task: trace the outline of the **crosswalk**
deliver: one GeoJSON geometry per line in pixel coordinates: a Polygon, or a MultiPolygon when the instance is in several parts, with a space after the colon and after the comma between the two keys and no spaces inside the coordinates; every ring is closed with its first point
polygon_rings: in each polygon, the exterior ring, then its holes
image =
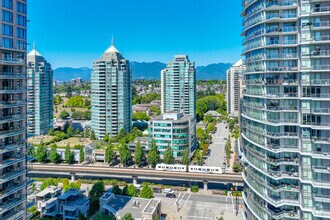
{"type": "Polygon", "coordinates": [[[187,202],[188,202],[191,195],[191,193],[190,192],[186,192],[182,193],[180,192],[177,197],[173,205],[178,207],[180,209],[186,206],[187,202]]]}

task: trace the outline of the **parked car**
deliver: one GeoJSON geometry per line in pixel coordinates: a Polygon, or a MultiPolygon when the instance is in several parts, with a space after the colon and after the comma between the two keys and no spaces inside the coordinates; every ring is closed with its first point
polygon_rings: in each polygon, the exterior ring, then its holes
{"type": "Polygon", "coordinates": [[[166,197],[171,198],[176,198],[176,195],[173,193],[168,193],[167,192],[166,197]]]}
{"type": "Polygon", "coordinates": [[[162,191],[166,194],[171,193],[174,193],[174,191],[170,188],[166,188],[162,191]]]}
{"type": "Polygon", "coordinates": [[[154,187],[153,189],[152,187],[153,192],[156,193],[161,193],[162,192],[161,188],[154,187]]]}

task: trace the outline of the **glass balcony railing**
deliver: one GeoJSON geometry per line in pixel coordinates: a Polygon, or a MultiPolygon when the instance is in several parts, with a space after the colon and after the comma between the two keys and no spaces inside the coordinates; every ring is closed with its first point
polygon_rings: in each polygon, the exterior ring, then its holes
{"type": "Polygon", "coordinates": [[[267,46],[274,45],[292,45],[297,44],[297,40],[267,40],[266,43],[267,46]]]}
{"type": "Polygon", "coordinates": [[[277,6],[294,6],[294,5],[298,6],[298,1],[296,0],[281,0],[283,1],[273,0],[275,1],[271,1],[266,3],[266,7],[277,6]]]}
{"type": "Polygon", "coordinates": [[[330,6],[322,6],[320,7],[313,7],[311,11],[311,12],[316,13],[330,12],[330,6]]]}

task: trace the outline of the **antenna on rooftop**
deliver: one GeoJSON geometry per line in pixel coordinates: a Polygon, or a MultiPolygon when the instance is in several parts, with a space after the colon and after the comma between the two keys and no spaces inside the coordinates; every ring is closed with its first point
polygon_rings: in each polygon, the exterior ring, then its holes
{"type": "Polygon", "coordinates": [[[114,38],[112,33],[111,45],[114,46],[114,38]]]}

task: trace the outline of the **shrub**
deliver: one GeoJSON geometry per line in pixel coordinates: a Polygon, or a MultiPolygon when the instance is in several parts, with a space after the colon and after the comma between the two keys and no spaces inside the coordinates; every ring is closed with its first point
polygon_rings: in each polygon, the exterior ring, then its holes
{"type": "Polygon", "coordinates": [[[199,191],[199,189],[198,185],[193,185],[191,188],[191,192],[194,192],[195,193],[199,191]]]}

